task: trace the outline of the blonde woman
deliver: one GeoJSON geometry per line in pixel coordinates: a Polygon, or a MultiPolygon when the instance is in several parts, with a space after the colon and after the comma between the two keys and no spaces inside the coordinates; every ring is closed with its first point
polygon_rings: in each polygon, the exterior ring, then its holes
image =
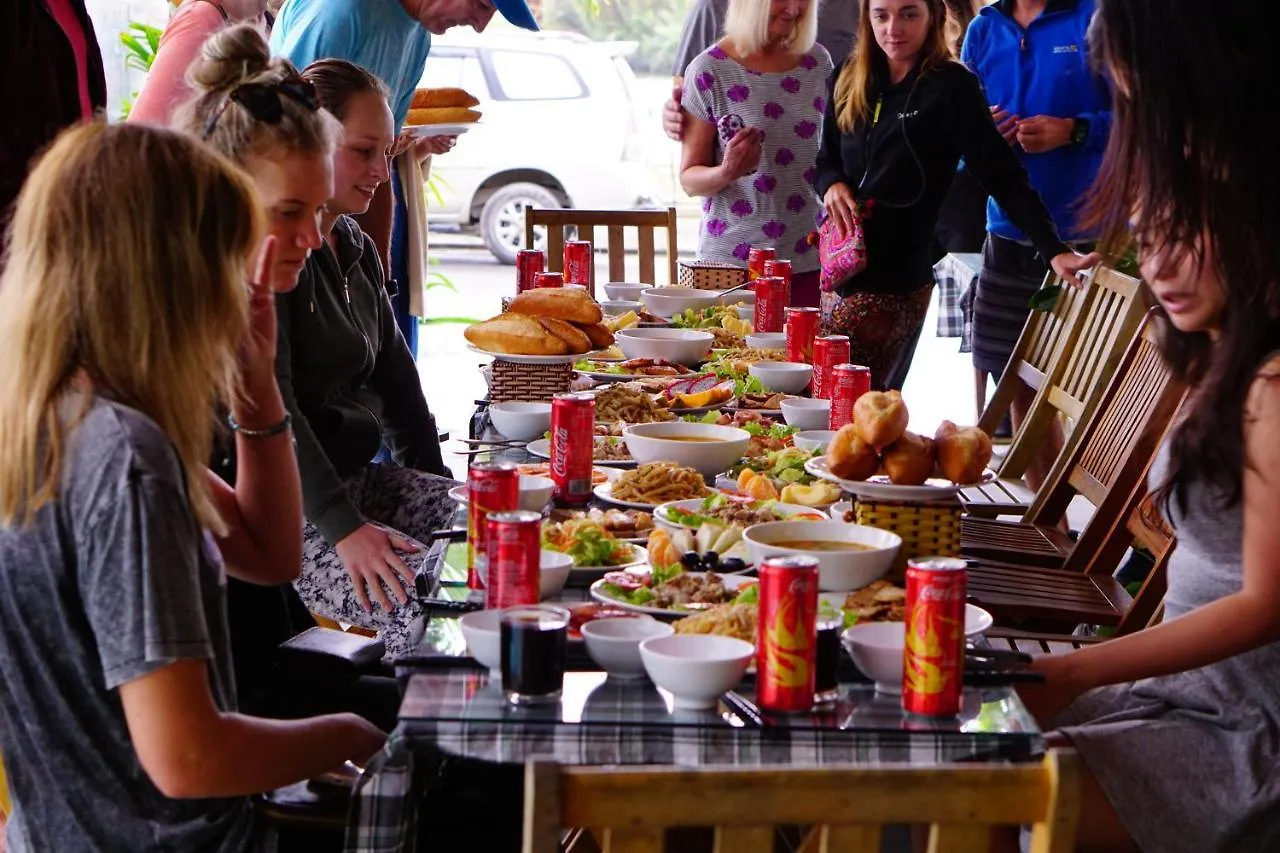
{"type": "Polygon", "coordinates": [[[307,778],[349,760],[363,761],[381,746],[383,734],[356,716],[338,715],[282,722],[237,714],[223,597],[227,574],[257,583],[285,583],[299,566],[300,496],[287,415],[274,379],[275,313],[268,282],[274,246],[269,240],[254,276],[249,268],[265,227],[253,188],[240,171],[184,134],[130,125],[87,125],[65,133],[35,167],[16,206],[7,265],[0,281],[0,383],[0,740],[15,806],[8,832],[9,850],[253,850],[259,841],[247,795],[307,778]],[[218,406],[229,405],[235,417],[241,472],[234,491],[205,469],[218,406]]]}
{"type": "Polygon", "coordinates": [[[704,197],[698,258],[746,266],[750,248],[775,248],[778,257],[792,261],[792,304],[818,306],[818,255],[810,240],[820,208],[812,187],[814,161],[820,144],[826,81],[833,66],[829,54],[816,41],[818,0],[730,0],[725,23],[725,37],[688,64],[681,101],[688,118],[683,138],[680,181],[687,194],[704,197]]]}

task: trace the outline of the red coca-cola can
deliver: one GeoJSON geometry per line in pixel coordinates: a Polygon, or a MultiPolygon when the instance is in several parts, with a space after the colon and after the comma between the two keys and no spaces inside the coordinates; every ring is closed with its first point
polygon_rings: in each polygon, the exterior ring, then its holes
{"type": "Polygon", "coordinates": [[[785,349],[787,362],[813,363],[814,355],[814,345],[820,317],[820,309],[813,307],[786,307],[785,312],[785,349]]]}
{"type": "Polygon", "coordinates": [[[764,268],[765,261],[775,260],[777,256],[775,249],[766,247],[758,248],[749,248],[748,259],[748,280],[753,281],[766,275],[764,268]]]}
{"type": "Polygon", "coordinates": [[[967,577],[965,561],[951,558],[926,557],[909,560],[906,572],[906,638],[904,651],[902,700],[904,710],[912,714],[947,717],[959,714],[963,682],[967,577]]]}
{"type": "Polygon", "coordinates": [[[790,305],[792,278],[792,261],[785,259],[779,259],[775,257],[764,261],[762,265],[763,272],[762,277],[779,277],[784,279],[786,283],[786,299],[785,304],[790,305]]]}
{"type": "Polygon", "coordinates": [[[831,403],[829,429],[837,430],[844,425],[852,422],[854,406],[858,398],[869,391],[871,377],[870,368],[864,366],[842,363],[834,366],[829,374],[831,395],[831,403]]]}
{"type": "Polygon", "coordinates": [[[811,396],[816,399],[832,399],[833,369],[837,364],[848,363],[851,350],[850,338],[842,335],[815,336],[813,347],[813,371],[811,383],[811,396]]]}
{"type": "Polygon", "coordinates": [[[565,284],[563,273],[552,271],[536,272],[533,277],[533,288],[562,288],[565,284]]]}
{"type": "Polygon", "coordinates": [[[565,241],[563,253],[565,283],[581,285],[591,292],[594,273],[594,260],[592,243],[588,241],[565,241]]]}
{"type": "Polygon", "coordinates": [[[535,275],[545,271],[545,254],[540,250],[531,250],[527,249],[517,251],[516,259],[517,294],[537,287],[535,275]]]}
{"type": "Polygon", "coordinates": [[[513,606],[536,604],[540,599],[541,543],[541,513],[516,510],[489,514],[487,520],[489,548],[485,608],[498,609],[513,606]]]}
{"type": "Polygon", "coordinates": [[[553,397],[552,411],[550,459],[551,477],[555,484],[555,499],[571,504],[585,504],[590,500],[592,493],[592,475],[594,448],[594,424],[595,402],[593,395],[578,393],[563,393],[553,397]]]}
{"type": "Polygon", "coordinates": [[[762,710],[781,712],[808,712],[814,704],[817,640],[818,584],[819,574],[817,558],[808,556],[766,557],[759,568],[757,660],[757,703],[762,710]]]}
{"type": "Polygon", "coordinates": [[[518,507],[519,475],[517,464],[506,462],[473,462],[468,469],[468,520],[467,563],[468,569],[467,586],[472,589],[483,589],[482,571],[487,569],[488,545],[488,529],[485,520],[489,513],[514,510],[518,507]]]}
{"type": "Polygon", "coordinates": [[[754,287],[756,295],[754,314],[754,331],[758,333],[765,332],[782,332],[786,305],[786,283],[784,279],[777,277],[756,278],[754,287]]]}

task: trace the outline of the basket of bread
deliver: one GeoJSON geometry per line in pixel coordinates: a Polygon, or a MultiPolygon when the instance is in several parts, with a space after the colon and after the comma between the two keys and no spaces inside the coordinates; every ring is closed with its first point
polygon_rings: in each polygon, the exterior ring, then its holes
{"type": "Polygon", "coordinates": [[[721,262],[699,260],[679,261],[678,272],[678,285],[706,290],[725,290],[742,284],[747,281],[748,271],[744,268],[721,262]]]}
{"type": "Polygon", "coordinates": [[[479,105],[479,100],[465,90],[457,87],[425,88],[415,90],[405,126],[420,136],[439,135],[456,135],[464,132],[481,119],[482,113],[473,108],[479,105]]]}

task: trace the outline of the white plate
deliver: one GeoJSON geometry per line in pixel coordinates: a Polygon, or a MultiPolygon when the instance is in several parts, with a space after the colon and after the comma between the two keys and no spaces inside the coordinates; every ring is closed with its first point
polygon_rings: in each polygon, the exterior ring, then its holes
{"type": "MultiPolygon", "coordinates": [[[[539,458],[550,459],[550,440],[544,438],[529,443],[525,449],[531,455],[539,458]]],[[[635,467],[639,464],[633,459],[625,460],[593,460],[596,467],[610,468],[608,467],[619,468],[635,467]]]]}
{"type": "Polygon", "coordinates": [[[649,503],[641,503],[622,501],[612,497],[612,492],[613,482],[609,482],[595,487],[593,494],[599,499],[612,504],[628,508],[647,510],[653,511],[657,505],[649,503]]]}
{"type": "MultiPolygon", "coordinates": [[[[577,374],[589,377],[598,382],[620,382],[656,378],[645,374],[636,374],[616,373],[576,370],[577,374]]],[[[670,376],[656,377],[666,379],[675,380],[691,378],[697,374],[696,370],[670,376]]]]}
{"type": "Polygon", "coordinates": [[[497,353],[483,350],[471,344],[467,344],[467,348],[474,352],[492,357],[496,360],[506,361],[519,364],[536,365],[570,364],[582,358],[583,354],[555,355],[523,355],[503,353],[497,353]]]}
{"type": "Polygon", "coordinates": [[[613,566],[571,566],[571,572],[575,574],[584,573],[590,573],[599,574],[621,570],[645,564],[647,560],[647,549],[636,544],[629,543],[632,550],[632,556],[621,564],[613,566]]]}
{"type": "Polygon", "coordinates": [[[419,138],[446,136],[456,136],[466,133],[479,122],[465,123],[417,125],[404,125],[404,130],[409,131],[419,138]]]}
{"type": "MultiPolygon", "coordinates": [[[[914,486],[892,484],[886,475],[877,475],[865,481],[846,480],[835,476],[830,471],[825,457],[816,457],[805,462],[805,470],[812,475],[841,485],[845,490],[858,496],[874,500],[929,501],[944,499],[953,496],[968,486],[977,484],[956,484],[942,478],[930,478],[924,485],[914,486]]],[[[994,478],[994,473],[987,470],[981,482],[988,482],[994,478]]]]}
{"type": "MultiPolygon", "coordinates": [[[[669,519],[666,514],[669,508],[674,508],[686,511],[696,511],[701,505],[705,498],[696,498],[677,501],[667,502],[656,507],[654,511],[654,519],[656,524],[672,528],[694,529],[669,519]]],[[[812,516],[812,520],[819,521],[828,519],[819,509],[806,507],[800,505],[781,503],[775,503],[773,508],[778,512],[781,520],[802,520],[793,516],[802,515],[812,516]]],[[[728,522],[715,522],[727,527],[728,522]]]]}
{"type": "MultiPolygon", "coordinates": [[[[699,611],[684,611],[630,604],[624,601],[610,597],[603,592],[604,578],[590,585],[589,592],[592,598],[597,601],[635,612],[661,616],[673,616],[682,617],[691,615],[699,611]]],[[[738,575],[728,575],[720,574],[725,587],[730,590],[736,590],[744,586],[759,582],[755,578],[738,575]]],[[[637,574],[647,574],[647,569],[637,574]]],[[[704,573],[690,573],[694,574],[706,574],[704,573]]]]}

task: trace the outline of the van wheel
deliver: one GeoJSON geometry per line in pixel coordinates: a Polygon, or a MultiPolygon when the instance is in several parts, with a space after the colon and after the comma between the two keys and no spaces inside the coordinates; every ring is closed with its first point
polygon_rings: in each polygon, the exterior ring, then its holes
{"type": "MultiPolygon", "coordinates": [[[[504,186],[493,194],[484,205],[480,219],[481,234],[486,246],[501,264],[515,264],[516,252],[524,248],[525,210],[531,207],[550,209],[560,209],[562,205],[554,194],[545,187],[531,183],[522,182],[504,186]]],[[[546,250],[546,228],[538,228],[535,232],[535,248],[546,250]]]]}

